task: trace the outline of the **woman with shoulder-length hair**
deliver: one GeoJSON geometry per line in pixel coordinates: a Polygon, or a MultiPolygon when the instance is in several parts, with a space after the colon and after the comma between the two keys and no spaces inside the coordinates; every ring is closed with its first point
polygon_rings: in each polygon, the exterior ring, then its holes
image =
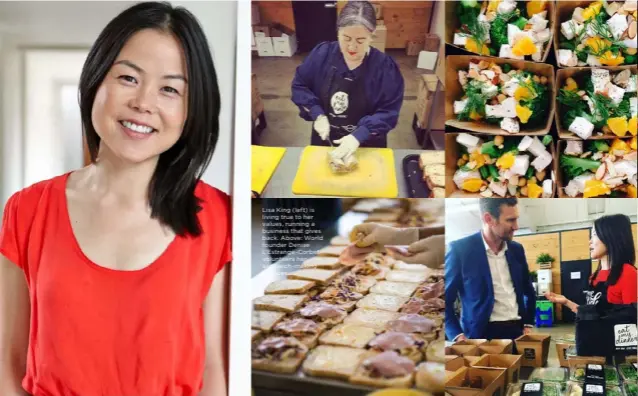
{"type": "MultiPolygon", "coordinates": [[[[638,302],[638,279],[635,264],[635,248],[630,219],[622,214],[616,214],[601,217],[595,221],[591,231],[590,246],[591,259],[599,260],[598,267],[589,280],[589,290],[585,291],[587,305],[595,305],[602,310],[606,310],[611,305],[624,305],[638,302]]],[[[574,312],[578,311],[578,305],[563,296],[549,292],[545,295],[550,301],[564,305],[574,312]]]]}
{"type": "Polygon", "coordinates": [[[403,102],[404,82],[398,66],[391,57],[370,46],[376,27],[376,16],[374,8],[369,1],[350,1],[344,7],[339,15],[337,23],[338,35],[338,42],[325,42],[317,45],[298,68],[292,83],[292,101],[300,108],[300,117],[313,122],[311,138],[311,145],[326,146],[339,145],[334,151],[333,158],[347,159],[360,147],[387,147],[387,133],[397,125],[400,110],[403,102]]]}
{"type": "Polygon", "coordinates": [[[226,329],[226,264],[231,260],[229,196],[199,180],[214,153],[219,133],[220,96],[215,69],[206,37],[196,18],[188,10],[165,3],[138,3],[119,14],[105,27],[90,50],[80,77],[79,98],[83,127],[92,162],[89,166],[33,185],[13,195],[7,203],[0,233],[0,352],[0,395],[23,395],[23,389],[33,396],[216,395],[226,394],[226,358],[224,350],[226,329]]]}

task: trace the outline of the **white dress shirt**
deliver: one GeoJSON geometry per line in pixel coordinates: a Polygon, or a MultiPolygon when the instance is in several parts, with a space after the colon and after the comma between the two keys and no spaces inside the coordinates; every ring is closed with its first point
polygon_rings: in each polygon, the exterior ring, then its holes
{"type": "Polygon", "coordinates": [[[519,309],[515,291],[505,253],[508,248],[506,242],[498,254],[492,251],[486,241],[482,233],[481,234],[484,244],[486,250],[487,258],[491,274],[495,300],[493,310],[489,320],[490,322],[519,320],[522,318],[518,315],[519,309]]]}

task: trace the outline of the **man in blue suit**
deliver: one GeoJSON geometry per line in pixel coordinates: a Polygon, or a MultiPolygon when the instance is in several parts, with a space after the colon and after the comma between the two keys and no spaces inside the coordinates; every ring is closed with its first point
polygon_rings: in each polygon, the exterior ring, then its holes
{"type": "Polygon", "coordinates": [[[445,292],[446,306],[445,329],[448,340],[460,341],[468,338],[491,339],[514,339],[524,334],[529,334],[534,323],[535,314],[536,296],[530,277],[524,249],[522,245],[512,240],[514,233],[518,228],[518,211],[516,198],[488,198],[479,200],[482,225],[482,231],[451,243],[445,258],[445,292]],[[458,298],[461,303],[461,318],[456,314],[454,307],[458,298]]]}

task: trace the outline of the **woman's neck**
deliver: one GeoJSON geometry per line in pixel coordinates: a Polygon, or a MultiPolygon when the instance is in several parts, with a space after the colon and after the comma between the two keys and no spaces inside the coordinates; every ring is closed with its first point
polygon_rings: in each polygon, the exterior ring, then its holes
{"type": "Polygon", "coordinates": [[[608,256],[605,256],[600,259],[601,267],[602,270],[609,270],[610,268],[609,260],[608,256]]]}
{"type": "Polygon", "coordinates": [[[363,60],[357,61],[351,61],[345,60],[345,62],[347,66],[351,71],[355,69],[360,66],[363,62],[363,60]]]}

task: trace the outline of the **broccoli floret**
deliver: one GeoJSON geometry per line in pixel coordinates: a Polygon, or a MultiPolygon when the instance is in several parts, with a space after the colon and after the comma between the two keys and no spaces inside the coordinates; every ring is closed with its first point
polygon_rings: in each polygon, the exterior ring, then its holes
{"type": "Polygon", "coordinates": [[[598,161],[587,158],[582,158],[563,154],[560,157],[560,164],[566,175],[570,180],[582,174],[587,171],[596,171],[600,167],[601,163],[598,161]]]}
{"type": "Polygon", "coordinates": [[[589,151],[600,152],[608,152],[610,148],[606,141],[602,140],[594,140],[589,143],[589,148],[588,146],[589,151]]]}
{"type": "Polygon", "coordinates": [[[547,146],[548,145],[553,142],[553,137],[551,135],[547,135],[543,137],[542,141],[543,145],[547,146]]]}
{"type": "Polygon", "coordinates": [[[528,21],[527,19],[521,16],[516,20],[513,22],[511,23],[515,25],[520,29],[523,30],[528,21]]]}

